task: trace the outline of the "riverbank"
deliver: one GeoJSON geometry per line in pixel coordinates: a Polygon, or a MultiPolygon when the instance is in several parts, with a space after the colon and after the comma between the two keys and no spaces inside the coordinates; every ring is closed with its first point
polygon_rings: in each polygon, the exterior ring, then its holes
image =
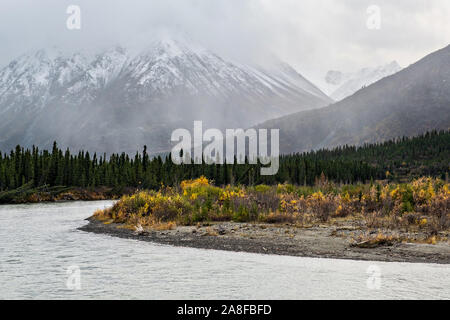
{"type": "Polygon", "coordinates": [[[133,193],[134,189],[128,188],[115,189],[106,187],[85,188],[75,187],[40,187],[36,188],[24,186],[20,188],[12,190],[0,192],[0,204],[17,204],[36,203],[49,202],[72,201],[88,201],[111,200],[119,199],[122,195],[133,193]]]}
{"type": "Polygon", "coordinates": [[[338,226],[320,225],[308,228],[300,228],[289,225],[280,225],[226,222],[207,223],[199,224],[195,226],[180,226],[167,230],[158,230],[150,229],[138,232],[125,224],[104,222],[89,217],[89,223],[79,229],[83,231],[123,238],[176,246],[252,253],[306,257],[343,259],[394,262],[450,264],[450,242],[439,242],[435,244],[417,243],[389,242],[372,246],[357,245],[350,235],[361,232],[349,223],[338,226]]]}
{"type": "Polygon", "coordinates": [[[384,261],[450,263],[450,185],[445,181],[424,177],[405,184],[390,183],[382,181],[370,184],[336,185],[324,179],[312,187],[305,186],[281,185],[273,186],[261,185],[249,187],[237,186],[215,187],[204,176],[198,179],[184,181],[174,188],[163,187],[158,191],[141,191],[129,196],[124,196],[111,207],[95,212],[87,225],[83,230],[166,244],[200,248],[299,256],[384,261]]]}

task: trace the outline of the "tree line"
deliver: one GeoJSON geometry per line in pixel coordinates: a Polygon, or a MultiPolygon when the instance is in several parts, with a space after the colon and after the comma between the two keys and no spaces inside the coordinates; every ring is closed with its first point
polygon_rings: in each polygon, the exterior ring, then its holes
{"type": "Polygon", "coordinates": [[[54,142],[52,150],[40,150],[37,146],[27,150],[19,145],[8,153],[0,153],[0,191],[12,190],[28,184],[38,187],[44,186],[96,187],[100,186],[117,188],[126,187],[157,189],[164,185],[172,186],[183,180],[196,178],[203,175],[218,185],[235,184],[251,185],[256,184],[274,184],[286,182],[301,185],[313,185],[323,174],[328,180],[340,183],[353,183],[384,179],[396,180],[411,179],[423,175],[448,179],[450,152],[450,131],[433,131],[414,138],[403,138],[375,144],[366,144],[360,147],[344,146],[329,150],[323,150],[280,156],[280,166],[277,176],[260,176],[261,164],[249,164],[197,165],[190,164],[176,165],[171,161],[171,156],[150,157],[146,146],[132,157],[125,153],[106,155],[91,154],[87,151],[72,152],[68,149],[63,151],[54,142]]]}

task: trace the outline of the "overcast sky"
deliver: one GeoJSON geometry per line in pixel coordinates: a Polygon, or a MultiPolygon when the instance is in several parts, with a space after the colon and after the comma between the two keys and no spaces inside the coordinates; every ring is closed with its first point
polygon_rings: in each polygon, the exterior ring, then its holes
{"type": "Polygon", "coordinates": [[[144,42],[148,34],[157,28],[165,27],[183,30],[193,39],[219,53],[236,58],[242,57],[259,59],[269,54],[274,54],[291,64],[301,73],[318,84],[328,70],[355,71],[363,67],[370,67],[396,60],[403,66],[407,66],[429,53],[450,44],[450,0],[445,0],[0,0],[0,65],[4,65],[17,56],[27,51],[55,45],[72,49],[95,49],[113,44],[126,44],[132,40],[144,42]],[[79,5],[81,9],[81,30],[69,31],[66,27],[68,5],[79,5]],[[371,5],[377,5],[381,10],[381,29],[371,31],[367,26],[367,8],[371,5]]]}

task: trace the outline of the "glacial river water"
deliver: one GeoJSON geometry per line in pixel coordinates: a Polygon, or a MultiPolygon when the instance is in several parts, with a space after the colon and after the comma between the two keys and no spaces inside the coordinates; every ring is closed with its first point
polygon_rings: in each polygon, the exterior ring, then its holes
{"type": "Polygon", "coordinates": [[[112,205],[109,201],[93,202],[74,202],[51,204],[11,205],[0,206],[0,299],[202,299],[421,299],[450,299],[450,265],[371,262],[275,256],[173,247],[88,233],[77,230],[96,209],[112,205]]]}

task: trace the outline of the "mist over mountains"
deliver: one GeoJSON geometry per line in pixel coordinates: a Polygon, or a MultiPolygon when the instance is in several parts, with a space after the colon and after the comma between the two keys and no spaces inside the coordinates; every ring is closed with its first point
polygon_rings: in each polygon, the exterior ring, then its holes
{"type": "Polygon", "coordinates": [[[117,46],[96,53],[66,52],[54,48],[38,50],[21,56],[0,70],[0,150],[10,150],[18,144],[27,147],[49,148],[56,139],[62,148],[83,149],[99,153],[126,152],[132,154],[147,144],[150,154],[166,152],[171,148],[170,138],[173,129],[184,128],[192,130],[194,120],[203,120],[204,128],[247,128],[255,126],[270,129],[280,129],[280,145],[282,153],[299,152],[348,144],[357,145],[419,134],[429,130],[450,128],[450,46],[438,51],[403,70],[396,62],[376,68],[367,68],[355,73],[328,72],[327,78],[334,100],[344,99],[336,103],[288,64],[276,60],[260,65],[232,61],[184,38],[164,36],[149,40],[144,50],[117,46]]]}
{"type": "Polygon", "coordinates": [[[55,139],[63,147],[109,153],[123,151],[132,153],[147,145],[151,154],[169,150],[171,132],[177,128],[191,128],[194,120],[203,120],[205,127],[224,128],[248,127],[269,119],[299,111],[322,107],[331,103],[331,99],[289,65],[278,61],[262,66],[256,66],[229,61],[206,49],[183,39],[166,37],[151,40],[146,49],[137,52],[118,46],[102,52],[91,54],[63,52],[57,49],[44,49],[21,56],[0,70],[0,150],[8,150],[19,144],[28,147],[36,145],[42,148],[49,148],[55,139]]]}
{"type": "Polygon", "coordinates": [[[350,73],[345,73],[338,71],[329,71],[325,78],[326,84],[326,88],[325,92],[335,101],[339,101],[353,94],[361,89],[374,83],[386,77],[398,72],[403,68],[395,61],[391,62],[391,63],[373,68],[364,68],[356,72],[350,73]]]}
{"type": "Polygon", "coordinates": [[[416,63],[357,92],[353,95],[330,106],[317,110],[305,111],[263,123],[258,127],[265,128],[280,128],[280,149],[282,153],[302,152],[316,149],[336,147],[340,145],[360,145],[367,143],[379,142],[404,136],[414,136],[430,130],[450,129],[450,45],[427,56],[416,63]]]}

